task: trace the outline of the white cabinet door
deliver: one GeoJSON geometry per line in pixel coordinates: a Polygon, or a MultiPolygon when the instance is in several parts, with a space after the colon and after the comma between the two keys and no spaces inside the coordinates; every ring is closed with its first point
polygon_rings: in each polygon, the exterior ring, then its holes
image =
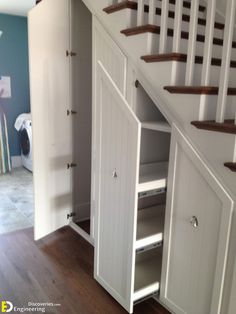
{"type": "Polygon", "coordinates": [[[104,67],[124,97],[126,93],[127,62],[127,58],[118,46],[99,22],[95,16],[93,16],[93,93],[92,134],[92,178],[91,201],[91,237],[95,238],[94,237],[94,218],[96,209],[95,200],[95,189],[97,177],[95,176],[96,172],[97,149],[96,136],[96,132],[97,128],[96,123],[97,107],[96,88],[97,79],[96,75],[98,62],[101,62],[104,67]]]}
{"type": "Polygon", "coordinates": [[[132,298],[134,286],[134,265],[135,253],[134,244],[136,231],[137,209],[137,193],[140,138],[141,127],[139,122],[136,118],[122,95],[100,62],[97,66],[97,87],[96,91],[97,103],[97,121],[96,138],[98,150],[96,167],[99,178],[96,189],[95,238],[95,278],[127,311],[132,312],[133,305],[132,298]]]}
{"type": "Polygon", "coordinates": [[[67,168],[67,163],[71,163],[71,124],[70,117],[67,117],[67,110],[70,105],[69,100],[69,59],[66,55],[66,51],[69,47],[69,9],[70,1],[66,0],[44,0],[29,13],[29,42],[31,102],[33,126],[34,172],[35,212],[35,238],[36,240],[46,235],[67,224],[67,215],[71,210],[71,175],[67,168]]]}
{"type": "Polygon", "coordinates": [[[167,200],[164,245],[164,252],[161,285],[161,300],[176,314],[221,314],[221,305],[228,249],[233,207],[233,201],[224,189],[219,183],[206,164],[179,130],[174,126],[172,137],[167,200]]]}

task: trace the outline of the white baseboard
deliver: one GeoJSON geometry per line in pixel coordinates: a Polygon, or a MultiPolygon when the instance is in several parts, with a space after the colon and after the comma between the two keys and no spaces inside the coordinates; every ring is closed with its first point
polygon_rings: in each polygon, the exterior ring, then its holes
{"type": "Polygon", "coordinates": [[[15,168],[22,167],[22,161],[21,156],[12,156],[11,159],[12,164],[12,168],[15,168]]]}

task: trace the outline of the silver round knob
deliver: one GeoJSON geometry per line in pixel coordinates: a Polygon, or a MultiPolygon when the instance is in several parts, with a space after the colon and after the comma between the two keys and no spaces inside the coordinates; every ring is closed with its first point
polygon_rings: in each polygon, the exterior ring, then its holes
{"type": "Polygon", "coordinates": [[[190,220],[191,225],[195,228],[196,228],[200,225],[199,224],[198,220],[196,216],[192,216],[190,220]]]}

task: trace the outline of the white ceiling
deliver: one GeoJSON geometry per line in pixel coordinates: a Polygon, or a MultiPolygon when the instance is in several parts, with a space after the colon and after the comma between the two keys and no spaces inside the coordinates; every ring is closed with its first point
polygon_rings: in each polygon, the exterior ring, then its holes
{"type": "Polygon", "coordinates": [[[36,0],[0,0],[0,13],[9,14],[13,15],[26,16],[28,11],[33,7],[35,6],[35,4],[36,0]]]}

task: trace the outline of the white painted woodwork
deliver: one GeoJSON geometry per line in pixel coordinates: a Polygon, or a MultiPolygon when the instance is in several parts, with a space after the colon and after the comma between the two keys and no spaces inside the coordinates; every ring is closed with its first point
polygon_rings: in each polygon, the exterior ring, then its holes
{"type": "Polygon", "coordinates": [[[161,28],[160,33],[159,52],[161,54],[162,54],[166,53],[167,47],[167,36],[168,22],[169,16],[168,18],[169,8],[169,0],[162,0],[161,11],[161,22],[160,26],[161,28]]]}
{"type": "Polygon", "coordinates": [[[219,93],[217,105],[216,120],[218,122],[224,122],[225,118],[225,114],[228,96],[229,78],[230,64],[232,53],[232,45],[235,22],[236,0],[227,0],[227,5],[225,25],[224,34],[224,40],[222,58],[221,72],[220,76],[219,87],[219,93]]]}
{"type": "Polygon", "coordinates": [[[29,52],[30,74],[30,81],[33,134],[34,181],[35,211],[35,239],[37,240],[60,228],[68,223],[67,214],[72,210],[71,175],[71,171],[67,169],[67,163],[71,163],[72,151],[72,142],[70,118],[67,117],[66,112],[70,108],[69,89],[69,59],[66,55],[66,50],[69,49],[69,6],[70,2],[66,0],[46,0],[29,12],[29,52]],[[58,21],[60,21],[60,27],[58,27],[58,21]]]}
{"type": "Polygon", "coordinates": [[[137,233],[136,240],[135,248],[136,250],[162,241],[163,239],[164,224],[165,210],[165,206],[161,205],[157,205],[159,206],[154,206],[147,208],[142,209],[138,211],[137,233]]]}
{"type": "Polygon", "coordinates": [[[149,251],[139,254],[138,253],[136,257],[135,272],[135,283],[133,300],[136,301],[151,294],[158,292],[160,287],[161,268],[162,258],[161,252],[157,249],[149,251]]]}
{"type": "Polygon", "coordinates": [[[221,307],[228,250],[233,208],[233,201],[215,177],[204,161],[183,134],[174,126],[172,134],[171,150],[166,211],[166,215],[164,239],[164,250],[161,289],[161,301],[169,307],[176,314],[186,313],[191,314],[199,313],[204,314],[221,314],[221,307]],[[190,222],[192,216],[197,216],[199,225],[195,229],[190,222]]]}
{"type": "Polygon", "coordinates": [[[182,29],[182,23],[183,5],[183,0],[176,0],[176,6],[174,24],[174,29],[173,46],[173,52],[180,52],[181,33],[182,29]]]}
{"type": "Polygon", "coordinates": [[[216,0],[208,0],[207,5],[206,29],[205,34],[205,41],[204,48],[203,61],[202,74],[201,85],[204,86],[208,86],[210,83],[210,75],[212,54],[213,46],[213,42],[215,26],[216,6],[216,0]]]}
{"type": "Polygon", "coordinates": [[[194,70],[195,63],[196,49],[196,44],[197,32],[198,24],[199,4],[199,0],[195,0],[191,2],[190,18],[189,31],[188,48],[187,55],[187,59],[186,72],[185,85],[190,86],[193,84],[194,70]]]}
{"type": "Polygon", "coordinates": [[[137,26],[139,26],[143,25],[144,21],[144,5],[145,1],[143,0],[138,0],[138,4],[137,19],[137,26]]]}
{"type": "Polygon", "coordinates": [[[98,61],[100,61],[106,69],[109,74],[123,95],[126,95],[126,89],[127,83],[126,85],[127,69],[127,58],[119,47],[109,35],[102,25],[98,21],[94,16],[94,27],[93,31],[94,41],[93,47],[94,51],[94,60],[95,64],[94,67],[96,67],[98,61]]]}
{"type": "Polygon", "coordinates": [[[166,187],[167,182],[168,166],[168,162],[159,162],[157,163],[141,164],[140,167],[140,172],[138,188],[138,192],[143,192],[156,189],[161,189],[166,187]]]}
{"type": "MultiPolygon", "coordinates": [[[[97,147],[96,142],[97,126],[96,122],[97,108],[96,85],[96,77],[97,65],[100,61],[106,69],[106,70],[112,78],[116,85],[124,96],[126,95],[126,91],[127,67],[127,59],[121,50],[112,39],[104,28],[99,22],[96,17],[93,16],[93,90],[92,127],[92,171],[91,169],[92,177],[91,206],[91,217],[94,217],[96,208],[96,195],[95,191],[98,178],[98,170],[96,166],[97,158],[97,147]]],[[[91,230],[94,230],[94,219],[92,219],[91,224],[91,230]]]]}
{"type": "Polygon", "coordinates": [[[146,123],[144,122],[153,121],[163,121],[166,119],[165,118],[153,100],[144,88],[140,82],[138,88],[135,88],[135,96],[134,111],[140,121],[146,123]]]}
{"type": "Polygon", "coordinates": [[[97,199],[95,221],[95,278],[127,311],[132,312],[133,307],[132,292],[134,288],[135,239],[136,235],[137,207],[137,192],[141,125],[131,110],[128,104],[107,72],[100,61],[97,66],[97,80],[96,84],[97,110],[97,134],[96,138],[98,147],[97,160],[97,166],[99,178],[99,182],[97,185],[97,199]]]}
{"type": "Polygon", "coordinates": [[[170,139],[170,133],[164,132],[159,132],[159,131],[142,128],[141,141],[140,162],[140,164],[145,164],[156,163],[166,161],[169,159],[170,139]]]}
{"type": "Polygon", "coordinates": [[[157,4],[157,0],[149,0],[149,8],[148,19],[148,23],[151,25],[155,25],[156,23],[155,24],[156,20],[156,12],[157,4]]]}
{"type": "Polygon", "coordinates": [[[149,121],[147,122],[142,122],[142,128],[146,129],[159,131],[162,132],[171,133],[171,126],[167,123],[169,122],[163,121],[149,121]]]}

